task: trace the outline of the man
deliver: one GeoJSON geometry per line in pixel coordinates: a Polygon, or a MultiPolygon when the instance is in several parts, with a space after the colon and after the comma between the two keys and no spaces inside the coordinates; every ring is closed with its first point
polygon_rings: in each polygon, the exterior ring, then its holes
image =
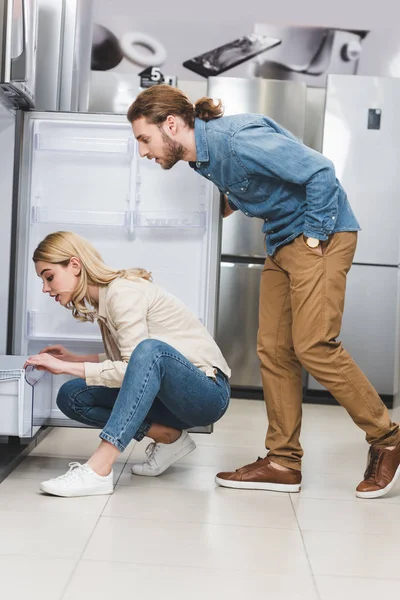
{"type": "Polygon", "coordinates": [[[141,156],[153,159],[164,169],[170,169],[180,160],[187,161],[196,172],[214,183],[224,195],[224,217],[236,210],[264,220],[263,229],[266,239],[267,257],[261,278],[258,347],[269,424],[266,439],[267,457],[230,473],[218,473],[215,482],[224,487],[300,492],[302,448],[299,441],[302,410],[301,364],[344,406],[356,424],[365,431],[370,448],[364,480],[357,486],[356,495],[361,498],[376,498],[389,493],[400,474],[400,427],[391,421],[387,410],[374,388],[338,340],[344,306],[346,279],[355,252],[359,225],[353,214],[345,192],[336,178],[332,162],[306,146],[272,120],[264,116],[247,114],[224,117],[221,104],[204,97],[193,105],[181,91],[162,84],[143,91],[131,106],[127,115],[138,143],[141,156]]]}

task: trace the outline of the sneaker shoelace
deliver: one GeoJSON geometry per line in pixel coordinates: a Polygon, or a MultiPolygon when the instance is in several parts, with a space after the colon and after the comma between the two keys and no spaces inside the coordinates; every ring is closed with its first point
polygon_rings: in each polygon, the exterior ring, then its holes
{"type": "Polygon", "coordinates": [[[150,463],[151,461],[154,457],[156,453],[159,448],[159,446],[156,442],[152,442],[146,447],[145,452],[145,453],[147,457],[147,463],[150,463]]]}
{"type": "Polygon", "coordinates": [[[79,479],[82,480],[84,476],[85,466],[78,462],[70,462],[69,465],[69,470],[65,474],[58,477],[57,480],[68,483],[68,482],[79,479]]]}
{"type": "Polygon", "coordinates": [[[375,480],[375,477],[377,470],[379,459],[382,453],[378,450],[371,447],[370,452],[370,456],[368,465],[364,476],[365,480],[370,479],[375,480]]]}

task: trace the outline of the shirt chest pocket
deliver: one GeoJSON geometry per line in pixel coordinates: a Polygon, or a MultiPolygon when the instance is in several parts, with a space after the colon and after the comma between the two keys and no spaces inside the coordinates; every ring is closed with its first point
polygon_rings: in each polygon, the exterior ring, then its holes
{"type": "Polygon", "coordinates": [[[247,192],[250,182],[247,178],[243,178],[243,179],[236,181],[235,182],[228,185],[227,184],[227,189],[225,193],[229,196],[231,194],[238,197],[239,198],[245,194],[247,192]]]}

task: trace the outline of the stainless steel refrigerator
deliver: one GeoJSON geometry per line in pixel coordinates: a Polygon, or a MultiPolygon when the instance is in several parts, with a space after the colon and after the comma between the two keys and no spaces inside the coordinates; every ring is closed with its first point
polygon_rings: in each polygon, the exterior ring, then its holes
{"type": "MultiPolygon", "coordinates": [[[[400,153],[400,79],[381,78],[345,75],[329,75],[326,89],[307,88],[304,83],[254,79],[209,78],[209,95],[223,100],[227,113],[252,112],[265,114],[276,120],[309,145],[332,159],[362,228],[357,251],[349,276],[341,339],[380,393],[390,400],[394,391],[399,248],[400,203],[397,196],[400,185],[400,170],[396,164],[400,153]]],[[[262,391],[256,345],[258,322],[258,301],[260,273],[265,256],[260,221],[235,213],[223,221],[221,273],[217,339],[232,369],[232,384],[236,395],[262,391]]],[[[325,390],[312,377],[308,377],[307,395],[323,398],[325,390]]]]}
{"type": "MultiPolygon", "coordinates": [[[[250,218],[238,212],[223,220],[222,235],[219,304],[217,327],[217,342],[232,368],[231,385],[238,394],[261,391],[261,379],[256,347],[258,323],[259,288],[261,271],[265,260],[264,238],[261,229],[263,220],[255,218],[250,218]]],[[[268,115],[288,129],[302,141],[304,136],[306,123],[307,89],[305,83],[257,79],[246,79],[222,77],[209,77],[208,96],[215,98],[221,98],[224,104],[226,115],[248,112],[268,115]]]]}
{"type": "MultiPolygon", "coordinates": [[[[399,191],[400,187],[399,157],[400,153],[400,79],[359,76],[348,76],[332,75],[328,77],[323,133],[322,152],[335,163],[337,175],[347,193],[354,212],[362,227],[352,268],[348,277],[346,299],[341,337],[346,348],[366,374],[382,397],[392,400],[395,385],[396,325],[398,306],[398,286],[400,211],[399,191]]],[[[317,392],[324,389],[310,376],[307,389],[317,392]]]]}

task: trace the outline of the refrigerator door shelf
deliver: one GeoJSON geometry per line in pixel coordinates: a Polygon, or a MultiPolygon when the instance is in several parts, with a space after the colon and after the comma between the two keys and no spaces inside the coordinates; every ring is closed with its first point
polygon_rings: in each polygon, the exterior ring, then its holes
{"type": "Polygon", "coordinates": [[[122,212],[111,212],[105,211],[60,209],[55,207],[32,206],[32,223],[45,223],[70,224],[75,225],[113,227],[128,228],[133,219],[133,215],[130,211],[122,212]]]}
{"type": "Polygon", "coordinates": [[[136,213],[135,220],[136,227],[151,228],[165,228],[188,229],[206,229],[206,225],[207,219],[205,211],[200,212],[147,212],[143,211],[143,212],[136,213]]]}
{"type": "Polygon", "coordinates": [[[28,438],[33,436],[41,425],[45,424],[51,413],[52,376],[48,373],[35,384],[31,385],[26,379],[23,367],[27,356],[0,356],[0,435],[24,437],[28,438]]]}
{"type": "Polygon", "coordinates": [[[127,136],[122,138],[111,139],[107,138],[83,137],[72,137],[68,136],[60,137],[36,133],[34,138],[35,150],[39,151],[56,152],[68,152],[93,155],[94,154],[109,158],[114,156],[120,160],[124,158],[131,160],[134,154],[134,142],[133,138],[127,136]]]}
{"type": "Polygon", "coordinates": [[[206,229],[206,223],[207,217],[205,211],[192,213],[184,212],[146,212],[134,213],[133,211],[117,212],[85,210],[75,210],[61,209],[54,207],[32,206],[32,223],[35,224],[41,223],[67,225],[73,225],[114,228],[123,228],[132,233],[135,227],[142,228],[163,228],[186,229],[206,229]]]}
{"type": "Polygon", "coordinates": [[[66,309],[62,312],[62,307],[56,306],[57,313],[53,315],[53,306],[49,304],[49,311],[43,312],[32,310],[28,312],[27,325],[27,336],[29,340],[56,340],[60,341],[64,340],[73,341],[77,341],[81,340],[88,341],[101,341],[100,331],[96,323],[84,322],[80,322],[73,318],[71,312],[66,309]]]}

